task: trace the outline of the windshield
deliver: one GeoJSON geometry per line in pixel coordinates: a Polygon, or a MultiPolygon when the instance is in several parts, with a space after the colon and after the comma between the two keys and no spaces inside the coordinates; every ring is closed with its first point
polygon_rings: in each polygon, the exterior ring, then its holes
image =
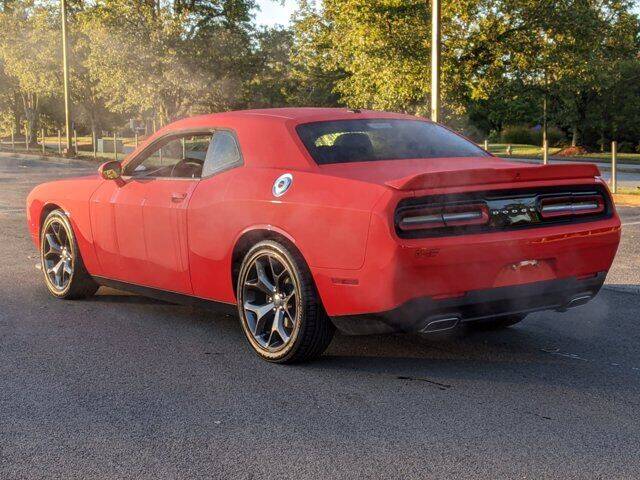
{"type": "Polygon", "coordinates": [[[349,120],[318,122],[299,125],[296,130],[303,143],[317,164],[329,164],[385,160],[431,158],[474,157],[489,156],[486,152],[471,142],[436,124],[415,120],[387,119],[369,119],[367,120],[349,120]]]}

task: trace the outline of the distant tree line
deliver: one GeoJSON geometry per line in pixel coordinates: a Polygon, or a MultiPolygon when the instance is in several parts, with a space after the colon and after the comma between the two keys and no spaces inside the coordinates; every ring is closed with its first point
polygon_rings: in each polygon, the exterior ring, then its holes
{"type": "MultiPolygon", "coordinates": [[[[265,28],[254,24],[255,0],[68,0],[71,82],[74,125],[83,132],[126,128],[131,118],[148,129],[188,115],[234,109],[292,105],[333,106],[395,110],[425,115],[429,110],[430,78],[430,0],[301,0],[290,27],[265,28]]],[[[640,22],[632,0],[460,0],[443,2],[443,77],[445,122],[478,139],[511,136],[538,142],[545,98],[552,142],[585,145],[596,150],[616,138],[624,149],[634,150],[640,146],[640,22]]],[[[34,134],[39,128],[59,128],[63,123],[60,17],[59,0],[0,0],[0,129],[4,135],[12,129],[34,134]]]]}

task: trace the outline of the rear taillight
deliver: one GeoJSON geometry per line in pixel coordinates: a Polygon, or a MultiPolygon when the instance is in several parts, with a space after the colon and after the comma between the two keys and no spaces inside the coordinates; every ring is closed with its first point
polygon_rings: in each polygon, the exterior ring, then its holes
{"type": "Polygon", "coordinates": [[[398,226],[400,230],[405,231],[438,229],[442,228],[478,225],[486,225],[489,220],[489,212],[487,206],[483,204],[474,204],[470,205],[434,206],[422,208],[409,209],[399,213],[398,226]]]}
{"type": "Polygon", "coordinates": [[[605,208],[605,202],[603,196],[599,194],[587,195],[551,196],[545,197],[540,200],[540,212],[543,219],[596,214],[604,212],[605,208]]]}

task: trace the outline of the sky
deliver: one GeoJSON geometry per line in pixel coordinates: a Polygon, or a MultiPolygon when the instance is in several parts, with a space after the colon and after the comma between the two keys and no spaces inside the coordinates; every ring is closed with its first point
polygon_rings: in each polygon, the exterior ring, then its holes
{"type": "Polygon", "coordinates": [[[296,0],[285,0],[283,6],[280,1],[266,0],[257,0],[257,3],[262,10],[256,13],[256,22],[261,25],[272,26],[277,24],[284,25],[288,25],[291,14],[294,12],[296,5],[296,0]]]}
{"type": "MultiPolygon", "coordinates": [[[[256,0],[261,10],[256,15],[256,20],[259,25],[272,26],[277,24],[284,25],[288,25],[291,14],[294,12],[296,5],[296,0],[284,0],[284,5],[281,4],[282,2],[278,0],[256,0]]],[[[636,5],[634,11],[640,13],[640,0],[636,0],[636,5]]]]}

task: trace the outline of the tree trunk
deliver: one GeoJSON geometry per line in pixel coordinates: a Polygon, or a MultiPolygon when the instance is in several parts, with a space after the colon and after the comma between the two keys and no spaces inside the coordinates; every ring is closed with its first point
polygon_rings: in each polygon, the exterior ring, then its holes
{"type": "Polygon", "coordinates": [[[22,112],[20,95],[16,92],[14,92],[13,97],[11,104],[11,110],[13,118],[13,129],[14,133],[19,134],[20,132],[21,120],[22,112]]]}
{"type": "Polygon", "coordinates": [[[37,131],[39,98],[36,94],[23,94],[22,96],[25,121],[25,130],[26,141],[30,144],[32,143],[34,138],[33,134],[37,131]]]}
{"type": "Polygon", "coordinates": [[[574,125],[572,131],[572,139],[571,146],[574,147],[578,146],[580,138],[579,137],[579,133],[578,126],[576,125],[574,125]]]}

